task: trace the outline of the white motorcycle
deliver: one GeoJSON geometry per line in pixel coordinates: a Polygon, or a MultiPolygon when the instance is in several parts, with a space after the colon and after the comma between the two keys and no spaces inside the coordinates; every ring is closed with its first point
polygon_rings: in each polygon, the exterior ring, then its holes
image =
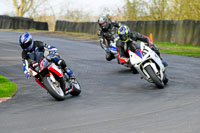
{"type": "Polygon", "coordinates": [[[136,51],[134,52],[130,50],[129,49],[130,62],[133,67],[137,70],[142,77],[143,78],[149,82],[154,83],[155,83],[158,88],[164,88],[164,85],[167,84],[168,80],[168,79],[165,73],[166,69],[163,64],[159,56],[152,50],[142,42],[140,42],[140,43],[137,47],[136,51]]]}

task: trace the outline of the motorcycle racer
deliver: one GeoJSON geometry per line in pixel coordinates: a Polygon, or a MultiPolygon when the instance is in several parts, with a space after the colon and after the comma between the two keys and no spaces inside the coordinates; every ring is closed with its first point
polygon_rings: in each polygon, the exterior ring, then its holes
{"type": "Polygon", "coordinates": [[[130,30],[128,26],[122,25],[124,26],[121,26],[118,30],[118,34],[120,38],[121,42],[122,43],[119,43],[117,47],[118,47],[118,58],[120,63],[125,63],[129,62],[129,55],[127,51],[128,51],[129,48],[131,51],[135,51],[137,47],[138,44],[137,43],[138,40],[146,43],[146,45],[150,47],[161,59],[163,63],[163,64],[166,68],[168,66],[167,62],[164,61],[163,58],[161,58],[160,52],[158,48],[149,37],[143,35],[137,32],[130,32],[130,30]]]}
{"type": "Polygon", "coordinates": [[[23,49],[22,53],[23,69],[26,78],[30,78],[29,66],[31,62],[31,61],[36,60],[36,57],[38,53],[42,53],[49,61],[53,61],[56,65],[61,67],[63,69],[64,73],[66,73],[71,79],[75,78],[74,74],[70,68],[68,67],[67,66],[64,60],[60,58],[59,54],[55,51],[57,51],[57,48],[48,44],[45,43],[41,41],[33,41],[32,35],[29,33],[27,32],[23,34],[19,37],[19,43],[22,49],[23,49]],[[49,54],[46,55],[44,54],[45,52],[49,54]]]}
{"type": "MultiPolygon", "coordinates": [[[[113,36],[116,32],[117,34],[117,30],[121,25],[121,23],[117,22],[118,21],[112,22],[108,17],[104,16],[101,16],[98,20],[99,28],[100,26],[99,30],[99,34],[98,34],[100,41],[101,47],[103,44],[103,46],[107,46],[103,49],[107,52],[110,52],[110,45],[111,41],[114,41],[114,37],[113,36]],[[106,45],[106,41],[109,44],[107,45],[106,45]]],[[[111,60],[114,59],[114,56],[112,56],[111,60]]]]}

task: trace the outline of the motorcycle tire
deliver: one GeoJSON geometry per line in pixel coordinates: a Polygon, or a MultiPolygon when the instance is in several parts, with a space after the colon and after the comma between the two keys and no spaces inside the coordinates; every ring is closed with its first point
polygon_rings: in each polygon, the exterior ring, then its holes
{"type": "Polygon", "coordinates": [[[146,66],[145,69],[154,83],[155,83],[158,88],[160,89],[164,88],[164,84],[157,76],[153,70],[151,66],[146,66]]]}
{"type": "Polygon", "coordinates": [[[45,87],[51,96],[55,98],[57,101],[61,101],[65,99],[65,95],[61,87],[55,86],[51,81],[50,77],[49,76],[45,76],[42,81],[43,81],[43,83],[45,87]],[[56,88],[57,87],[59,88],[56,88]]]}
{"type": "Polygon", "coordinates": [[[164,74],[164,79],[163,82],[165,86],[168,82],[169,81],[166,74],[164,74]]]}
{"type": "Polygon", "coordinates": [[[73,96],[78,96],[81,92],[81,87],[78,81],[76,80],[74,81],[77,83],[72,83],[73,91],[69,93],[73,96]]]}

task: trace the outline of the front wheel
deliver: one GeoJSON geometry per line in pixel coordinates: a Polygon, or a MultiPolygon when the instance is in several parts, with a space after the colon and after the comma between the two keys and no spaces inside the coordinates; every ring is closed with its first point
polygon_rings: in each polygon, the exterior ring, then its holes
{"type": "Polygon", "coordinates": [[[145,69],[154,83],[155,83],[157,87],[161,89],[164,88],[164,84],[163,83],[157,76],[153,70],[151,66],[146,66],[145,69]]]}
{"type": "Polygon", "coordinates": [[[75,78],[74,81],[71,82],[72,88],[73,91],[70,93],[72,96],[78,96],[81,92],[81,87],[79,83],[75,78]]]}
{"type": "Polygon", "coordinates": [[[45,87],[52,97],[54,97],[56,100],[61,101],[65,99],[65,95],[61,87],[61,85],[58,81],[54,82],[53,82],[49,76],[45,76],[43,79],[43,83],[45,87]]]}

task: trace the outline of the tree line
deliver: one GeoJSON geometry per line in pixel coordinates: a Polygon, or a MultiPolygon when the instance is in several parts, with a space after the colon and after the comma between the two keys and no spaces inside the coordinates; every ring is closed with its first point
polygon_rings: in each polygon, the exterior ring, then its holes
{"type": "Polygon", "coordinates": [[[117,16],[123,16],[123,18],[121,19],[128,20],[180,20],[187,19],[200,20],[200,0],[125,0],[126,2],[126,4],[123,9],[121,9],[123,14],[117,14],[117,16]]]}
{"type": "MultiPolygon", "coordinates": [[[[125,1],[125,5],[121,8],[119,8],[111,13],[111,11],[109,8],[105,8],[103,13],[101,14],[109,14],[114,17],[120,20],[178,20],[189,19],[200,20],[200,0],[122,0],[125,1]]],[[[36,18],[45,14],[45,13],[41,14],[37,13],[40,11],[37,11],[39,7],[43,5],[48,3],[48,0],[12,0],[16,11],[16,15],[19,16],[23,16],[27,13],[29,17],[31,17],[36,18]]],[[[90,21],[91,17],[90,13],[85,13],[84,14],[82,10],[73,9],[69,9],[69,8],[65,6],[60,12],[65,12],[65,14],[60,15],[62,16],[56,16],[65,19],[66,19],[74,21],[90,21]]],[[[49,9],[53,12],[54,12],[52,7],[51,7],[47,9],[49,9]]],[[[52,15],[55,17],[55,14],[52,15]]]]}
{"type": "MultiPolygon", "coordinates": [[[[122,0],[125,4],[122,8],[118,8],[114,10],[108,9],[110,8],[105,8],[103,9],[101,14],[111,16],[111,19],[118,20],[118,21],[135,20],[133,21],[140,20],[180,20],[187,19],[200,20],[200,0],[122,0]]],[[[49,23],[50,31],[54,30],[56,20],[59,19],[63,20],[79,22],[82,21],[97,21],[99,16],[92,16],[91,13],[86,13],[84,12],[80,9],[74,9],[71,7],[64,5],[60,8],[60,12],[59,15],[54,13],[53,7],[49,4],[49,0],[9,0],[14,7],[15,8],[16,16],[22,17],[26,16],[27,17],[32,18],[37,21],[44,21],[49,23]]],[[[69,6],[71,4],[66,1],[66,2],[69,6]]]]}

